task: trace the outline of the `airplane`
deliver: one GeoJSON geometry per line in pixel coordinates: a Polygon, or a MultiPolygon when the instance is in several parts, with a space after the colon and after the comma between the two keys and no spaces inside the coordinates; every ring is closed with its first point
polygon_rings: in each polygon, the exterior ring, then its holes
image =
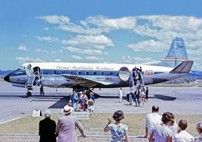
{"type": "Polygon", "coordinates": [[[32,95],[31,91],[34,86],[41,86],[41,95],[43,92],[43,86],[59,88],[63,88],[67,87],[69,88],[73,88],[73,90],[79,90],[87,88],[106,88],[125,87],[129,87],[131,83],[132,77],[132,71],[134,67],[142,67],[142,80],[144,81],[144,85],[154,84],[163,82],[168,81],[179,78],[188,74],[191,70],[194,61],[188,60],[188,59],[183,39],[176,37],[173,41],[167,56],[163,58],[159,65],[133,64],[123,64],[101,63],[64,63],[60,62],[34,63],[26,63],[22,65],[22,67],[16,70],[5,76],[4,80],[8,82],[12,83],[13,86],[19,87],[23,87],[27,89],[27,97],[32,95]],[[163,66],[164,63],[167,66],[163,66]],[[174,65],[176,67],[170,67],[174,65]]]}

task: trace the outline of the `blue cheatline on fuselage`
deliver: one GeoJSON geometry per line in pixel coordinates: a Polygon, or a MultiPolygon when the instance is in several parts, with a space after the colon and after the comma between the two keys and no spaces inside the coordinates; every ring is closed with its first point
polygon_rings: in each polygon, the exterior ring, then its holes
{"type": "MultiPolygon", "coordinates": [[[[41,70],[41,74],[42,76],[45,75],[61,75],[65,74],[76,75],[89,75],[94,76],[92,75],[97,76],[118,76],[119,71],[103,71],[105,70],[100,71],[96,71],[82,70],[58,70],[44,69],[46,70],[41,70]]],[[[17,72],[13,72],[10,76],[14,76],[27,75],[25,71],[26,70],[18,70],[17,72]]],[[[154,75],[164,73],[162,72],[153,72],[154,75]]],[[[144,71],[143,72],[142,71],[143,77],[145,72],[144,71]]]]}

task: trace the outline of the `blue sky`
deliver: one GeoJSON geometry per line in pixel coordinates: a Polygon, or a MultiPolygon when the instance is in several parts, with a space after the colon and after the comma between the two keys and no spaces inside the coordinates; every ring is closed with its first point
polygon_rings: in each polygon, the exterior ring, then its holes
{"type": "Polygon", "coordinates": [[[60,0],[20,0],[16,1],[10,0],[0,0],[0,69],[5,70],[18,68],[23,62],[49,62],[53,61],[60,62],[85,62],[116,63],[136,63],[155,62],[166,56],[171,43],[175,36],[182,37],[185,41],[186,46],[189,58],[195,61],[193,70],[202,70],[201,56],[202,50],[202,9],[201,11],[202,0],[196,0],[192,1],[186,0],[182,1],[178,0],[157,0],[153,1],[139,0],[60,0]]]}

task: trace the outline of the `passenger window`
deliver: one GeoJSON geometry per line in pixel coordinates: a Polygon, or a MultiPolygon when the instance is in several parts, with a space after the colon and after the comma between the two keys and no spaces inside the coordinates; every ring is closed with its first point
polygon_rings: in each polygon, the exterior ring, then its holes
{"type": "Polygon", "coordinates": [[[110,73],[111,72],[108,71],[104,72],[104,75],[110,75],[110,73]]]}
{"type": "Polygon", "coordinates": [[[52,74],[53,73],[52,70],[44,70],[43,69],[42,74],[52,74]]]}
{"type": "Polygon", "coordinates": [[[82,75],[86,75],[86,71],[82,71],[81,74],[82,75]]]}

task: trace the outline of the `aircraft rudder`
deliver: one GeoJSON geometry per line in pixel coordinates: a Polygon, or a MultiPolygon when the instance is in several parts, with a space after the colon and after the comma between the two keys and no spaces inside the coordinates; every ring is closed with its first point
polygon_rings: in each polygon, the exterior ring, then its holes
{"type": "Polygon", "coordinates": [[[163,65],[171,67],[175,67],[184,61],[188,61],[188,58],[186,50],[185,44],[183,39],[178,37],[174,37],[176,38],[173,40],[168,53],[166,57],[161,60],[161,61],[163,65]]]}

